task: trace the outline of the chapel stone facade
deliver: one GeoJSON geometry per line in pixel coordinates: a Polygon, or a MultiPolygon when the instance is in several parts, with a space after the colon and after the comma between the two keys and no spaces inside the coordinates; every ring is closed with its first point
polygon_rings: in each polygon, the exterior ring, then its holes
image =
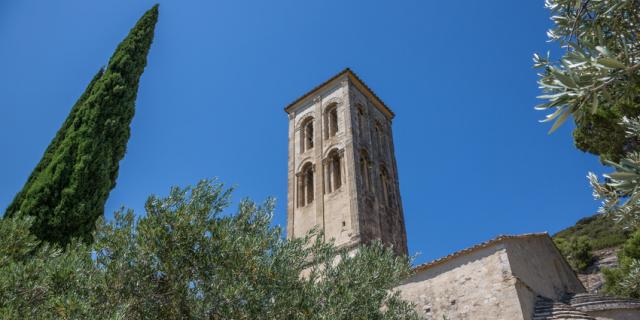
{"type": "Polygon", "coordinates": [[[289,116],[288,203],[287,237],[302,237],[315,227],[323,231],[326,239],[333,239],[338,247],[352,247],[375,240],[380,240],[385,244],[392,246],[400,254],[407,254],[407,242],[393,141],[392,128],[393,113],[350,69],[346,69],[292,103],[285,110],[289,116]]]}

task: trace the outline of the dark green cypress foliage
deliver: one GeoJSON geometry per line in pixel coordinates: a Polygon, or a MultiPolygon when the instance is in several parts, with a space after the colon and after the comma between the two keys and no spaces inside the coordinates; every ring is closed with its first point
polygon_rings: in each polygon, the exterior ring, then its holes
{"type": "Polygon", "coordinates": [[[72,108],[69,115],[45,151],[44,155],[31,174],[22,190],[16,195],[13,201],[8,208],[6,212],[14,212],[19,210],[18,206],[24,201],[25,192],[30,189],[40,174],[51,162],[57,148],[64,139],[68,129],[74,122],[77,111],[84,102],[91,92],[92,89],[96,82],[104,73],[104,69],[101,68],[91,81],[84,92],[72,108]]]}
{"type": "Polygon", "coordinates": [[[130,33],[119,45],[104,71],[96,75],[74,107],[25,185],[8,208],[4,216],[28,215],[36,218],[32,230],[40,239],[64,245],[75,236],[89,242],[97,218],[104,214],[104,205],[110,192],[115,186],[120,160],[124,157],[130,133],[130,124],[134,114],[139,81],[146,65],[147,55],[151,44],[158,15],[158,6],[156,5],[142,16],[130,33]]]}

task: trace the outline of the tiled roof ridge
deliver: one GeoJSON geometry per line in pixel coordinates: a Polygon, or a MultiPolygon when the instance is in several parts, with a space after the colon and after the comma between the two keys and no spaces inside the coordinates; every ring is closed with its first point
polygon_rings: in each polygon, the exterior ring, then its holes
{"type": "Polygon", "coordinates": [[[507,240],[518,239],[534,238],[539,237],[549,237],[548,232],[543,232],[539,233],[528,233],[516,235],[500,235],[492,239],[458,251],[448,255],[414,267],[413,272],[420,272],[440,264],[444,263],[453,259],[491,246],[507,240]]]}

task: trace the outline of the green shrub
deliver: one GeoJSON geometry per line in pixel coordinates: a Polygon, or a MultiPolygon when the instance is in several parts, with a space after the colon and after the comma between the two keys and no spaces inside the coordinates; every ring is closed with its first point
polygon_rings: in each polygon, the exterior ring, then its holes
{"type": "Polygon", "coordinates": [[[568,241],[562,238],[555,239],[556,244],[571,266],[577,271],[585,271],[593,262],[592,248],[589,239],[583,236],[581,237],[573,238],[568,241]]]}
{"type": "Polygon", "coordinates": [[[614,218],[609,215],[597,214],[592,216],[581,219],[573,226],[559,232],[554,235],[555,240],[561,239],[568,241],[580,237],[587,237],[593,250],[597,250],[614,247],[621,245],[629,238],[630,231],[624,228],[624,226],[616,222],[614,218]]]}
{"type": "Polygon", "coordinates": [[[640,298],[640,230],[637,230],[632,236],[624,245],[618,253],[619,267],[614,269],[607,269],[603,270],[605,278],[605,290],[609,293],[614,295],[635,298],[640,298]]]}

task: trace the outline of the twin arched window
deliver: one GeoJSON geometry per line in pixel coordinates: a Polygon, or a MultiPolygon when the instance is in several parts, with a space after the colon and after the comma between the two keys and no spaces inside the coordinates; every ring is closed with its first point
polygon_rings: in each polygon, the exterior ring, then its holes
{"type": "MultiPolygon", "coordinates": [[[[380,165],[379,172],[379,179],[380,183],[378,193],[379,191],[378,200],[384,205],[388,207],[396,207],[395,190],[393,180],[388,171],[384,165],[380,165]]],[[[365,193],[372,192],[374,182],[371,177],[371,164],[367,150],[362,149],[360,153],[360,162],[359,167],[360,175],[362,179],[363,187],[365,193]]]]}
{"type": "Polygon", "coordinates": [[[374,133],[377,146],[377,150],[384,156],[387,156],[393,154],[392,148],[391,131],[385,131],[384,126],[380,122],[376,121],[374,128],[374,133]]]}
{"type": "Polygon", "coordinates": [[[308,163],[303,166],[301,171],[298,175],[298,207],[302,207],[307,205],[313,202],[314,198],[314,171],[312,163],[308,163]]]}
{"type": "MultiPolygon", "coordinates": [[[[333,103],[326,108],[324,115],[324,134],[325,140],[336,135],[339,129],[338,112],[337,104],[333,103]]],[[[308,150],[312,149],[314,146],[314,118],[310,118],[302,122],[300,129],[300,152],[303,153],[308,150]]]]}

